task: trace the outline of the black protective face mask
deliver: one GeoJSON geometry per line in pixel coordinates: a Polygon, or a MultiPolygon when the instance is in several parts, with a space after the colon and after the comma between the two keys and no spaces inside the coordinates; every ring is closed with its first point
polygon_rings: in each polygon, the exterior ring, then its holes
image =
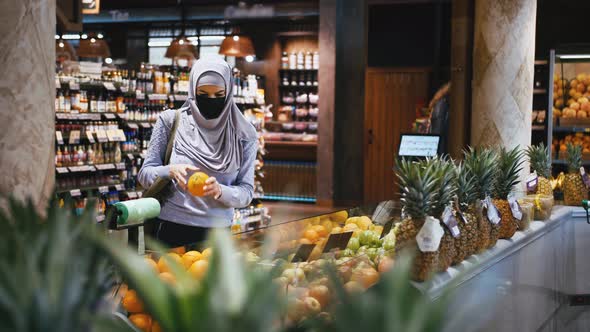
{"type": "Polygon", "coordinates": [[[203,116],[205,118],[209,120],[218,118],[221,114],[224,108],[225,101],[225,97],[210,98],[210,97],[203,95],[196,95],[196,103],[200,112],[203,116]]]}

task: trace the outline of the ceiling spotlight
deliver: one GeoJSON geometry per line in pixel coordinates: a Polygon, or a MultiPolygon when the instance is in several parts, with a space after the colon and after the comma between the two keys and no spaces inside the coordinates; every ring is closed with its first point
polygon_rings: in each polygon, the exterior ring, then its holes
{"type": "Polygon", "coordinates": [[[101,39],[104,37],[103,34],[99,33],[98,32],[97,36],[100,40],[101,39]]]}
{"type": "Polygon", "coordinates": [[[55,37],[56,40],[60,39],[60,36],[56,34],[55,37]]]}
{"type": "Polygon", "coordinates": [[[184,39],[181,39],[177,42],[181,45],[185,44],[184,43],[184,39]]]}
{"type": "Polygon", "coordinates": [[[87,34],[82,34],[81,37],[81,39],[87,39],[88,38],[87,34]]]}
{"type": "Polygon", "coordinates": [[[239,36],[235,35],[237,36],[233,36],[233,40],[235,41],[239,41],[239,36]]]}
{"type": "Polygon", "coordinates": [[[90,39],[91,43],[95,43],[96,41],[96,39],[94,38],[92,38],[90,39]]]}
{"type": "Polygon", "coordinates": [[[107,64],[111,64],[113,62],[112,58],[108,57],[105,59],[105,63],[107,64]]]}
{"type": "Polygon", "coordinates": [[[63,48],[64,47],[64,43],[62,42],[61,42],[58,44],[60,48],[63,48]]]}
{"type": "Polygon", "coordinates": [[[254,60],[254,56],[250,55],[249,55],[245,57],[245,60],[248,62],[253,62],[254,60]]]}

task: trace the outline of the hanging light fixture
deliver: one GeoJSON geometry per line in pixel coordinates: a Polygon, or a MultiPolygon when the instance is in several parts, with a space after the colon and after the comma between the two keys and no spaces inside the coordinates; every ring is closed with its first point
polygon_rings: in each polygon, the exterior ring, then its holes
{"type": "Polygon", "coordinates": [[[174,59],[175,58],[195,59],[198,56],[196,48],[190,40],[185,37],[183,32],[183,35],[173,40],[167,49],[165,55],[165,57],[174,59]]]}
{"type": "Polygon", "coordinates": [[[110,50],[108,45],[105,40],[101,38],[97,38],[94,34],[89,34],[87,39],[80,39],[80,45],[78,49],[78,56],[82,57],[95,58],[105,58],[110,57],[110,50]]]}
{"type": "Polygon", "coordinates": [[[223,41],[220,48],[219,53],[223,55],[230,56],[240,57],[253,56],[255,55],[254,47],[252,41],[250,37],[246,36],[232,35],[234,36],[226,36],[223,41]]]}
{"type": "Polygon", "coordinates": [[[77,60],[77,58],[75,50],[73,46],[67,41],[60,39],[56,39],[56,61],[60,62],[68,61],[77,60]]]}

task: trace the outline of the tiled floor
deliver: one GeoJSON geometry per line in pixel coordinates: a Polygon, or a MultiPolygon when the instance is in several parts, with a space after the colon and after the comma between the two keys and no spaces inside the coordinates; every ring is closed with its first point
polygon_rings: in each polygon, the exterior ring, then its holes
{"type": "Polygon", "coordinates": [[[276,202],[263,202],[264,206],[268,207],[272,219],[272,223],[280,223],[315,216],[339,210],[343,208],[332,208],[320,207],[314,204],[300,203],[276,202]]]}

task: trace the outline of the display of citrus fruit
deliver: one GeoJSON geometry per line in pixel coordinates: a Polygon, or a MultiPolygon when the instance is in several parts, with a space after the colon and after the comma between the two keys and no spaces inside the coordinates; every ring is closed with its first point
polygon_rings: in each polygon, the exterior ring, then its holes
{"type": "Polygon", "coordinates": [[[152,324],[152,320],[150,316],[145,314],[136,314],[129,316],[129,320],[139,329],[142,331],[146,332],[150,332],[151,330],[152,324]]]}
{"type": "Polygon", "coordinates": [[[202,259],[202,255],[200,252],[196,251],[189,251],[182,256],[183,266],[184,264],[185,269],[189,269],[192,265],[195,262],[202,259]]]}
{"type": "Polygon", "coordinates": [[[197,172],[190,176],[187,186],[188,186],[188,190],[192,195],[197,196],[203,196],[204,194],[204,188],[206,180],[210,177],[208,175],[202,172],[197,172]]]}
{"type": "Polygon", "coordinates": [[[132,313],[138,313],[143,312],[144,309],[143,304],[139,298],[138,297],[136,292],[132,290],[128,290],[123,298],[122,303],[123,306],[127,312],[132,313]]]}
{"type": "Polygon", "coordinates": [[[183,261],[180,255],[170,252],[172,253],[167,253],[166,255],[161,257],[158,262],[158,268],[160,272],[171,272],[171,270],[167,259],[165,258],[167,257],[170,259],[174,260],[176,262],[181,266],[183,266],[183,261]]]}
{"type": "Polygon", "coordinates": [[[315,230],[320,237],[324,237],[328,235],[329,233],[328,229],[322,225],[316,225],[311,227],[313,228],[311,229],[315,230]]]}
{"type": "Polygon", "coordinates": [[[313,243],[313,242],[317,241],[319,237],[318,233],[314,230],[310,228],[305,231],[303,237],[313,243]]]}
{"type": "Polygon", "coordinates": [[[188,271],[193,277],[199,280],[203,278],[207,272],[208,268],[208,261],[204,260],[199,260],[192,264],[188,271]]]}

